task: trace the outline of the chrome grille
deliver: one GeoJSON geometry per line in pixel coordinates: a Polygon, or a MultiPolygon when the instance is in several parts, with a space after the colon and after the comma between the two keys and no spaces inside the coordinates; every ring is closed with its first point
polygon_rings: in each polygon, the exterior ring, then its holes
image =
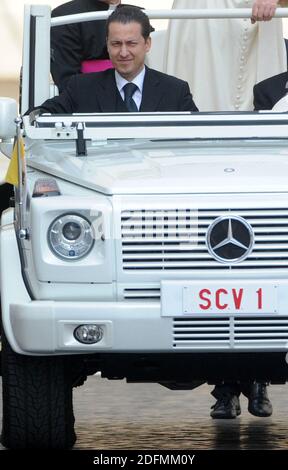
{"type": "Polygon", "coordinates": [[[187,348],[192,347],[200,343],[206,343],[213,344],[221,342],[229,345],[230,341],[229,329],[230,325],[229,317],[219,318],[217,319],[204,317],[206,318],[178,318],[173,320],[173,346],[177,348],[178,347],[187,348]]]}
{"type": "Polygon", "coordinates": [[[234,335],[235,343],[240,343],[243,341],[252,341],[253,343],[261,341],[271,340],[275,341],[288,341],[288,317],[277,317],[261,318],[257,317],[241,318],[236,317],[234,321],[234,335]]]}
{"type": "Polygon", "coordinates": [[[159,288],[125,288],[123,291],[123,299],[126,300],[143,300],[152,301],[154,300],[159,302],[161,297],[160,290],[159,288]]]}
{"type": "Polygon", "coordinates": [[[155,271],[172,270],[230,270],[237,271],[245,269],[288,269],[288,209],[271,208],[265,209],[209,209],[196,211],[188,208],[177,210],[126,210],[121,213],[122,261],[123,270],[151,270],[155,271]],[[208,252],[205,239],[208,228],[217,217],[235,215],[243,217],[252,227],[255,237],[254,247],[247,259],[240,263],[233,265],[222,264],[215,260],[208,252]]]}
{"type": "Polygon", "coordinates": [[[250,343],[257,346],[257,344],[268,347],[276,344],[280,346],[286,347],[288,339],[288,316],[262,317],[224,317],[215,319],[215,317],[195,318],[173,318],[173,344],[174,348],[188,349],[202,345],[209,346],[225,346],[237,347],[244,343],[246,345],[250,343]]]}

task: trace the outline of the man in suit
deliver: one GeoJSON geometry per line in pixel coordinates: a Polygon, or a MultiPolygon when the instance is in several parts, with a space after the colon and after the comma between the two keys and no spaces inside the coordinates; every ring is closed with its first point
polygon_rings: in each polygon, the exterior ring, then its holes
{"type": "Polygon", "coordinates": [[[268,110],[272,109],[275,104],[288,93],[288,71],[283,73],[279,74],[262,81],[255,85],[253,90],[254,98],[254,110],[268,110]]]}
{"type": "Polygon", "coordinates": [[[103,72],[77,75],[72,77],[64,91],[58,96],[48,100],[40,106],[42,112],[54,113],[117,112],[138,111],[142,112],[173,111],[199,111],[193,101],[187,82],[149,68],[144,65],[145,57],[151,46],[151,39],[150,35],[151,27],[149,19],[145,13],[137,7],[124,6],[115,10],[108,19],[106,27],[107,45],[110,58],[115,69],[110,69],[103,72]],[[128,86],[133,88],[132,96],[129,96],[127,84],[134,84],[128,86]]]}
{"type": "MultiPolygon", "coordinates": [[[[83,61],[100,60],[108,61],[109,57],[106,45],[105,20],[100,20],[56,26],[51,29],[51,73],[55,84],[57,85],[60,92],[64,89],[65,85],[71,76],[81,73],[83,61]]],[[[72,0],[52,10],[51,16],[56,17],[82,13],[107,11],[108,9],[112,9],[121,4],[121,0],[72,0]]]]}
{"type": "MultiPolygon", "coordinates": [[[[275,75],[264,80],[255,85],[253,89],[254,101],[254,110],[269,110],[273,108],[275,104],[283,98],[288,92],[288,71],[275,75]]],[[[288,39],[284,38],[285,45],[286,49],[287,61],[287,70],[288,68],[288,39]]]]}

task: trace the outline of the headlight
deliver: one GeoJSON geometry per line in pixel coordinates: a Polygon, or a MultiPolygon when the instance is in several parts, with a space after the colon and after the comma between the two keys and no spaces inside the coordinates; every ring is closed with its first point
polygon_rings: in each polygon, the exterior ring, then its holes
{"type": "Polygon", "coordinates": [[[52,222],[48,230],[48,239],[51,249],[58,257],[71,260],[77,260],[87,255],[90,251],[94,243],[94,232],[91,223],[84,217],[74,214],[66,214],[60,217],[59,217],[52,222]]]}

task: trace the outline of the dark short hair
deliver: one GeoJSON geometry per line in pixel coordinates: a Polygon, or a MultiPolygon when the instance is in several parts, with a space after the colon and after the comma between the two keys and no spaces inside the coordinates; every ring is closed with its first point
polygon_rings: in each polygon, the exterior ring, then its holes
{"type": "Polygon", "coordinates": [[[106,24],[106,37],[108,37],[109,27],[112,22],[116,22],[124,24],[135,22],[141,24],[141,33],[145,40],[150,36],[150,32],[154,30],[150,23],[148,16],[143,12],[141,8],[135,6],[125,5],[119,5],[108,18],[106,24]]]}

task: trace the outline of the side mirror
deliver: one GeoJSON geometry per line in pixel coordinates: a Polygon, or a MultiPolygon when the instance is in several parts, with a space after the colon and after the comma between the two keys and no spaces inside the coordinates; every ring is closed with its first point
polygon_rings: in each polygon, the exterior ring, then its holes
{"type": "Polygon", "coordinates": [[[18,108],[16,100],[6,97],[0,97],[0,139],[4,141],[8,140],[14,137],[16,132],[15,122],[14,121],[18,114],[18,108]]]}

